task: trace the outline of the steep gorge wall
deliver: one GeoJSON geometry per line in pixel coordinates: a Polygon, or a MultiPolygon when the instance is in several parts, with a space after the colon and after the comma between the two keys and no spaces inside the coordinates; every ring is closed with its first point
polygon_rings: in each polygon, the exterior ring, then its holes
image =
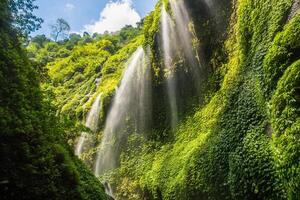
{"type": "MultiPolygon", "coordinates": [[[[288,19],[293,4],[292,0],[270,1],[240,0],[235,2],[222,1],[226,6],[219,6],[225,10],[216,12],[216,25],[212,25],[202,18],[214,20],[199,11],[206,1],[185,1],[191,11],[199,39],[203,41],[203,55],[209,68],[206,80],[212,80],[209,90],[204,90],[205,99],[204,106],[199,107],[179,124],[173,140],[160,146],[152,151],[153,144],[145,141],[142,153],[134,150],[126,152],[131,156],[124,157],[118,173],[123,178],[118,178],[117,191],[121,198],[134,199],[134,195],[126,195],[126,192],[142,191],[143,197],[147,199],[299,199],[299,193],[299,97],[299,73],[300,17],[298,13],[288,21],[288,19]],[[208,26],[207,30],[204,26],[204,21],[208,26]],[[218,34],[225,31],[228,34],[218,34]],[[213,82],[219,80],[219,85],[213,82]],[[230,15],[232,20],[227,21],[230,15]]],[[[154,68],[159,68],[159,49],[156,40],[159,36],[155,34],[151,35],[154,63],[154,68]]],[[[154,23],[158,23],[155,16],[159,11],[158,7],[152,18],[154,23]]]]}

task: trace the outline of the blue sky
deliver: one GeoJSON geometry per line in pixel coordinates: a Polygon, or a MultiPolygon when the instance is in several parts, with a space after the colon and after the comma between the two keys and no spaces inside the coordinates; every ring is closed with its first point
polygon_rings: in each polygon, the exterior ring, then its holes
{"type": "Polygon", "coordinates": [[[50,25],[54,23],[57,18],[63,18],[71,25],[71,32],[75,32],[82,33],[83,31],[87,31],[91,33],[96,32],[102,33],[107,29],[110,31],[115,31],[128,24],[134,24],[154,9],[155,4],[158,0],[36,0],[35,4],[40,8],[34,12],[36,15],[44,19],[44,22],[41,29],[32,34],[34,35],[43,34],[50,35],[50,25]]]}

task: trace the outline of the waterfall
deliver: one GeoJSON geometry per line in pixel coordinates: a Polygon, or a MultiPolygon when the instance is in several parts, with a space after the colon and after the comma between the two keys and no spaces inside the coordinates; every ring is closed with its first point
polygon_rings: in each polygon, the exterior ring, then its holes
{"type": "Polygon", "coordinates": [[[117,167],[122,146],[125,144],[130,133],[139,132],[146,130],[151,114],[151,73],[148,58],[143,48],[139,47],[133,55],[130,60],[124,74],[119,87],[116,91],[116,94],[114,98],[113,103],[105,123],[104,133],[98,152],[97,159],[95,165],[95,174],[98,176],[102,174],[106,171],[117,167]]]}
{"type": "Polygon", "coordinates": [[[176,37],[174,34],[175,33],[173,27],[172,21],[170,17],[166,11],[165,7],[163,5],[162,12],[161,20],[162,22],[162,36],[164,60],[165,67],[165,71],[167,75],[167,91],[169,102],[170,110],[171,128],[174,129],[178,121],[178,110],[177,106],[176,89],[176,84],[177,82],[176,77],[174,72],[175,70],[174,66],[172,66],[172,59],[174,55],[174,51],[176,48],[171,44],[175,43],[171,41],[175,41],[176,37]]]}
{"type": "Polygon", "coordinates": [[[107,181],[106,181],[102,183],[104,187],[105,191],[105,192],[109,197],[111,199],[115,199],[115,197],[114,197],[112,189],[110,185],[107,181]]]}
{"type": "Polygon", "coordinates": [[[192,80],[188,80],[193,82],[197,95],[200,91],[200,79],[201,70],[202,66],[199,60],[198,52],[194,50],[193,43],[193,37],[189,29],[189,26],[191,21],[183,1],[170,0],[170,7],[173,15],[173,19],[167,12],[164,4],[163,3],[161,14],[162,37],[163,51],[163,56],[164,60],[165,70],[167,81],[167,91],[169,103],[170,117],[170,122],[172,130],[176,127],[178,120],[178,97],[177,90],[180,83],[177,79],[176,74],[176,67],[174,59],[176,58],[185,59],[186,69],[188,70],[192,80]]]}
{"type": "Polygon", "coordinates": [[[173,15],[175,19],[176,26],[176,31],[178,35],[179,46],[181,46],[185,57],[193,71],[197,74],[199,74],[199,69],[197,68],[201,67],[201,65],[197,60],[195,55],[196,53],[192,44],[193,40],[189,25],[191,24],[191,20],[188,13],[183,1],[171,0],[170,0],[170,4],[173,15]]]}
{"type": "MultiPolygon", "coordinates": [[[[101,94],[99,94],[93,104],[87,116],[85,126],[89,128],[91,131],[95,132],[97,131],[99,119],[100,107],[101,94]]],[[[79,156],[90,147],[91,139],[88,133],[83,132],[80,137],[75,150],[75,155],[79,156]]]]}

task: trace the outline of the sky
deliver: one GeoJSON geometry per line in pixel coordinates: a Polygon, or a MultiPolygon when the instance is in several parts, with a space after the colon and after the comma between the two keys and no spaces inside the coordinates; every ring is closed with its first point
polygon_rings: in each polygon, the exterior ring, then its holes
{"type": "Polygon", "coordinates": [[[86,31],[90,33],[102,33],[106,31],[112,32],[120,29],[126,25],[134,25],[150,12],[153,10],[157,0],[36,0],[35,3],[39,8],[35,11],[35,15],[42,18],[44,21],[42,28],[32,34],[32,35],[43,34],[50,36],[50,25],[55,23],[56,19],[61,18],[65,19],[71,27],[71,32],[78,33],[82,33],[86,31]]]}

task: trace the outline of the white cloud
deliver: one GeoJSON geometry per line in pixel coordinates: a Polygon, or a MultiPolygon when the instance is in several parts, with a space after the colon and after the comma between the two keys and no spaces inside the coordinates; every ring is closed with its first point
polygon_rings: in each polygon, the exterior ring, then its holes
{"type": "Polygon", "coordinates": [[[133,7],[133,5],[132,0],[119,0],[114,2],[110,1],[102,11],[101,11],[99,20],[93,23],[94,24],[85,25],[84,27],[85,31],[92,33],[103,33],[106,31],[113,32],[119,30],[126,25],[131,25],[135,26],[138,21],[142,20],[140,16],[133,7]]]}
{"type": "Polygon", "coordinates": [[[68,11],[72,11],[75,7],[73,4],[69,3],[68,2],[65,6],[65,9],[68,11]]]}

